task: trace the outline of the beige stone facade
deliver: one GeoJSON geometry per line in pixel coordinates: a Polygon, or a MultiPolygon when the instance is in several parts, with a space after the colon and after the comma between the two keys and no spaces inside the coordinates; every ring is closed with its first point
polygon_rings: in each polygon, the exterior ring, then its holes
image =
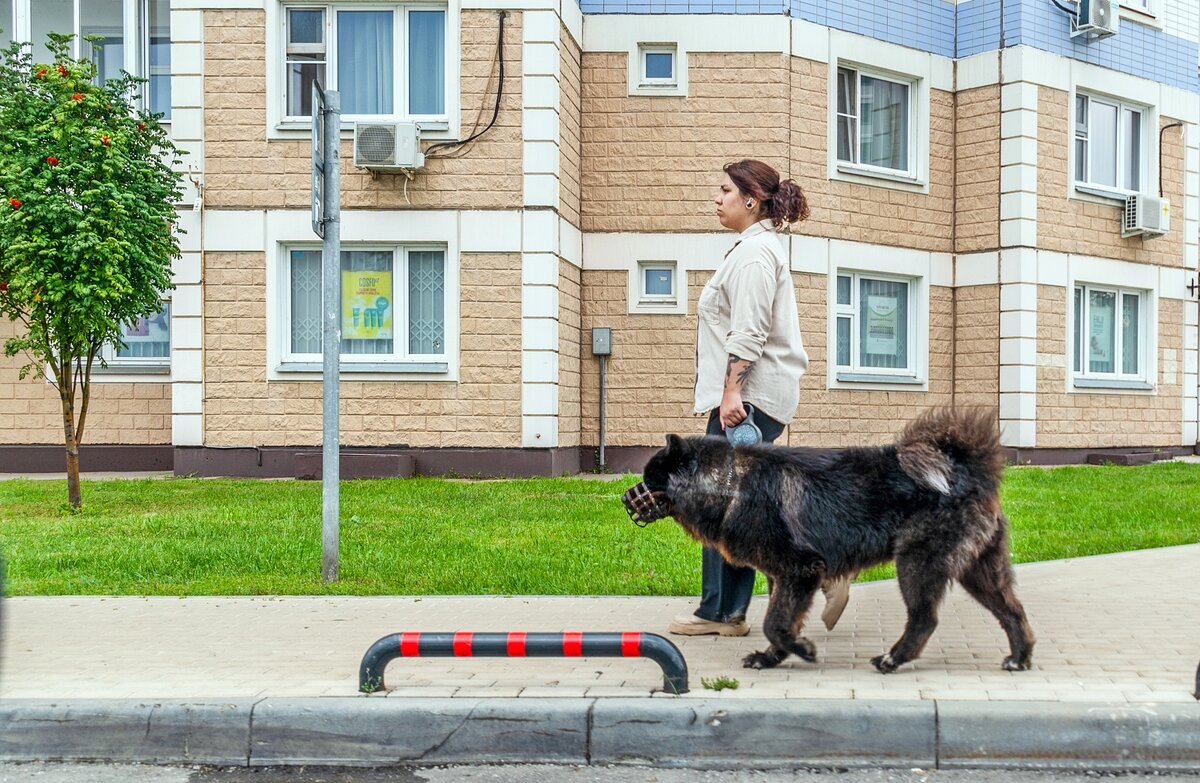
{"type": "Polygon", "coordinates": [[[1159,336],[1158,387],[1152,395],[1144,392],[1110,393],[1085,393],[1079,390],[1068,391],[1067,376],[1071,355],[1065,342],[1067,310],[1066,289],[1042,286],[1039,292],[1038,443],[1047,448],[1150,447],[1175,447],[1180,440],[1181,424],[1179,414],[1182,393],[1181,376],[1176,358],[1182,353],[1182,305],[1173,300],[1161,303],[1156,326],[1159,336]]]}
{"type": "MultiPolygon", "coordinates": [[[[114,382],[110,380],[116,373],[101,370],[94,373],[89,407],[83,435],[85,443],[148,445],[169,443],[171,435],[171,401],[170,384],[165,382],[114,382]]],[[[20,367],[27,362],[21,355],[10,358],[0,357],[0,445],[64,445],[62,404],[57,390],[45,380],[31,377],[19,379],[20,367]]],[[[13,324],[0,319],[0,345],[14,334],[13,324]]]]}
{"type": "MultiPolygon", "coordinates": [[[[1068,95],[1064,92],[1044,87],[1039,90],[1038,161],[1038,247],[1053,251],[1081,254],[1170,267],[1184,266],[1184,231],[1176,231],[1162,237],[1121,239],[1120,233],[1121,207],[1114,203],[1098,203],[1068,196],[1068,147],[1072,136],[1068,132],[1068,95]]],[[[1184,146],[1180,130],[1174,129],[1162,134],[1161,171],[1163,195],[1177,205],[1184,205],[1184,146]]],[[[1147,172],[1154,194],[1158,193],[1159,171],[1147,172]]],[[[1176,122],[1173,118],[1163,117],[1160,126],[1176,122]]]]}
{"type": "MultiPolygon", "coordinates": [[[[614,347],[605,367],[605,447],[632,454],[660,444],[665,433],[700,433],[705,421],[692,414],[696,298],[734,237],[720,228],[711,204],[725,163],[747,157],[763,159],[805,188],[812,215],[788,240],[803,339],[810,358],[797,416],[783,439],[794,446],[843,447],[887,442],[922,409],[948,404],[994,408],[1014,449],[1193,448],[1197,434],[1197,303],[1182,287],[1197,265],[1200,131],[1184,110],[1193,99],[1162,88],[1159,129],[1184,116],[1186,128],[1149,133],[1176,223],[1164,237],[1120,239],[1121,206],[1075,190],[1070,169],[1072,93],[1028,46],[1005,51],[1023,70],[942,58],[922,52],[930,67],[912,74],[917,175],[847,173],[830,154],[838,51],[871,60],[873,42],[765,16],[755,23],[788,36],[744,38],[748,51],[729,51],[717,18],[679,22],[686,84],[658,95],[634,89],[632,63],[647,19],[585,29],[582,14],[542,9],[509,10],[504,21],[504,81],[499,83],[496,9],[455,8],[458,73],[454,91],[460,140],[487,126],[498,89],[503,95],[495,125],[463,148],[431,150],[442,129],[422,139],[427,162],[413,177],[355,167],[349,129],[342,136],[343,245],[430,245],[445,249],[451,353],[442,368],[350,373],[342,381],[341,443],[348,447],[567,453],[567,465],[589,465],[600,438],[599,360],[590,352],[592,328],[611,327],[614,347]],[[844,379],[830,366],[833,276],[843,270],[909,282],[917,322],[909,378],[844,379]],[[1128,280],[1155,305],[1146,389],[1076,384],[1071,372],[1072,286],[1079,282],[1116,286],[1128,280]],[[673,268],[676,301],[646,308],[637,301],[639,263],[660,260],[673,268]]],[[[284,248],[320,245],[308,230],[311,140],[303,127],[276,122],[278,8],[194,8],[176,15],[195,24],[186,44],[202,71],[193,163],[204,194],[188,241],[196,272],[176,293],[196,333],[175,333],[188,358],[172,367],[172,377],[96,383],[87,443],[182,445],[207,449],[312,448],[322,440],[321,381],[313,368],[280,368],[284,248]]],[[[18,361],[0,358],[0,444],[58,444],[62,435],[57,396],[46,383],[16,380],[18,361]]],[[[908,61],[889,43],[878,67],[889,74],[908,61]]]]}

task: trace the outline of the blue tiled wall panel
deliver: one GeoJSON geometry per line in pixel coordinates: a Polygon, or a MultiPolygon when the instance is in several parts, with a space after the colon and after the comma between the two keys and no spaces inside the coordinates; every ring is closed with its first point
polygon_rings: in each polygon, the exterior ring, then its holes
{"type": "Polygon", "coordinates": [[[1005,40],[1008,45],[1022,44],[1192,91],[1200,91],[1200,79],[1197,75],[1197,64],[1200,59],[1200,44],[1144,25],[1122,20],[1118,35],[1085,44],[1082,38],[1071,39],[1069,17],[1047,0],[1022,0],[1019,26],[1009,29],[1006,19],[1005,40]]]}
{"type": "Polygon", "coordinates": [[[1200,43],[1133,22],[1123,22],[1118,36],[1091,43],[1069,37],[1069,18],[1049,0],[967,0],[957,4],[944,0],[582,0],[583,13],[785,14],[817,24],[948,57],[964,57],[1008,46],[1026,45],[1192,91],[1200,91],[1197,64],[1200,60],[1200,43]]]}
{"type": "Polygon", "coordinates": [[[969,0],[958,5],[956,19],[956,56],[963,57],[998,49],[1000,40],[1000,4],[994,0],[969,0]]]}
{"type": "Polygon", "coordinates": [[[818,24],[950,57],[954,57],[955,5],[945,0],[817,0],[790,0],[790,15],[818,24]]]}

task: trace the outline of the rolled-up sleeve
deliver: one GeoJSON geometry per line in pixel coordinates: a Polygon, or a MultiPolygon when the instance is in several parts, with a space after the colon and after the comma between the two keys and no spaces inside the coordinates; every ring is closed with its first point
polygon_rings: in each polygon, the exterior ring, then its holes
{"type": "Polygon", "coordinates": [[[776,278],[773,270],[763,260],[753,259],[747,261],[727,283],[730,303],[730,328],[725,345],[726,353],[754,363],[761,357],[772,328],[773,303],[776,295],[776,278]]]}

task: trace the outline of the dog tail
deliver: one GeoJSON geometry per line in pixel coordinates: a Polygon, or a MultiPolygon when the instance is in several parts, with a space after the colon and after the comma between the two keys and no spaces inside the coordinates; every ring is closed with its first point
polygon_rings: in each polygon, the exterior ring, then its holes
{"type": "Polygon", "coordinates": [[[901,467],[918,485],[944,495],[957,497],[981,491],[985,494],[994,494],[998,490],[1005,462],[1005,457],[994,415],[986,410],[943,408],[927,410],[906,427],[897,444],[897,457],[901,467]]]}

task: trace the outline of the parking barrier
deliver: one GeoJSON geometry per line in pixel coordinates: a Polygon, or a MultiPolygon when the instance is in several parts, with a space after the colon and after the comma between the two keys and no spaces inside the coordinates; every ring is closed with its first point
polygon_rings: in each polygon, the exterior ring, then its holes
{"type": "Polygon", "coordinates": [[[361,661],[359,675],[359,691],[369,693],[384,689],[384,669],[391,660],[400,657],[646,657],[658,663],[664,674],[663,691],[679,694],[688,692],[687,664],[680,651],[673,643],[658,634],[635,632],[555,632],[537,633],[515,632],[401,632],[382,637],[370,647],[361,661]]]}

